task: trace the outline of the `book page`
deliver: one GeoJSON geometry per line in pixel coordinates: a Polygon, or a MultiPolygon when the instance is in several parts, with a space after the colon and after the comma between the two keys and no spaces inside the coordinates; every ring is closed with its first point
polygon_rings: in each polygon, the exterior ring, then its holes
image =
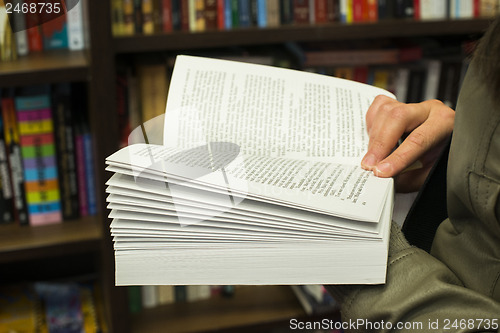
{"type": "Polygon", "coordinates": [[[379,178],[357,166],[284,158],[238,154],[234,159],[223,164],[217,163],[225,159],[217,156],[217,146],[224,153],[228,146],[215,144],[207,146],[212,154],[203,158],[202,149],[194,148],[183,151],[169,147],[143,144],[137,144],[124,148],[107,158],[107,164],[131,169],[136,173],[136,177],[149,177],[155,175],[167,178],[172,196],[175,197],[175,185],[191,187],[201,185],[208,191],[225,192],[236,204],[247,198],[264,201],[280,205],[369,222],[379,222],[386,196],[392,186],[392,179],[379,178]]]}
{"type": "Polygon", "coordinates": [[[237,144],[245,154],[277,156],[308,157],[343,157],[359,159],[364,153],[367,147],[368,141],[365,125],[365,113],[375,96],[382,94],[394,97],[391,93],[375,87],[347,80],[311,73],[273,67],[214,59],[178,55],[174,69],[166,108],[164,130],[164,145],[182,148],[188,148],[201,144],[220,141],[237,144]]]}

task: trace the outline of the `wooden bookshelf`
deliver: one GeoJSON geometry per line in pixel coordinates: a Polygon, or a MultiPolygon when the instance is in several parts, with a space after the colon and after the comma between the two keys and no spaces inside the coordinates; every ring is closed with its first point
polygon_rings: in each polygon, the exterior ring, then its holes
{"type": "Polygon", "coordinates": [[[237,286],[233,297],[228,298],[217,296],[210,299],[201,301],[176,303],[145,310],[133,316],[132,325],[132,333],[152,333],[161,332],[168,328],[168,333],[211,331],[242,327],[257,324],[267,324],[279,321],[286,321],[292,318],[305,317],[305,312],[289,286],[237,286]]]}
{"type": "Polygon", "coordinates": [[[71,221],[66,221],[62,223],[38,227],[20,226],[16,224],[9,224],[0,226],[0,264],[14,261],[40,258],[58,255],[62,253],[68,254],[95,251],[99,251],[102,233],[100,222],[96,217],[87,217],[71,221]]]}
{"type": "Polygon", "coordinates": [[[400,20],[391,20],[372,23],[315,25],[287,25],[274,28],[245,28],[220,31],[216,30],[192,33],[188,32],[176,32],[168,34],[138,35],[122,37],[115,37],[113,41],[113,47],[116,53],[135,53],[174,50],[183,50],[232,46],[259,45],[297,41],[305,42],[312,41],[331,41],[382,38],[415,37],[420,36],[435,36],[477,34],[484,32],[490,21],[489,19],[430,21],[400,20]]]}
{"type": "Polygon", "coordinates": [[[87,57],[85,51],[79,51],[59,50],[61,51],[39,52],[19,57],[17,60],[4,62],[0,62],[0,87],[22,86],[60,82],[77,81],[85,81],[88,79],[89,69],[87,57]]]}

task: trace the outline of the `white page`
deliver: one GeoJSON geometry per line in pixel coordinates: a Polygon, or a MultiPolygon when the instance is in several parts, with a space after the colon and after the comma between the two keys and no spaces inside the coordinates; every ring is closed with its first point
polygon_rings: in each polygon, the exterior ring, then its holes
{"type": "Polygon", "coordinates": [[[283,222],[289,225],[308,227],[318,230],[332,231],[349,234],[379,233],[380,228],[377,224],[353,221],[327,215],[304,212],[303,210],[284,208],[280,206],[249,200],[244,200],[235,205],[227,201],[224,195],[217,194],[186,187],[181,187],[177,188],[175,201],[172,198],[169,190],[164,183],[145,179],[137,179],[137,181],[132,177],[117,173],[110,178],[106,184],[108,185],[107,192],[131,196],[130,201],[138,199],[135,198],[146,198],[145,200],[150,201],[149,205],[154,205],[154,201],[174,203],[177,206],[188,205],[206,209],[210,207],[220,212],[230,211],[229,210],[239,213],[244,216],[254,216],[283,222]]]}
{"type": "Polygon", "coordinates": [[[274,67],[215,59],[186,56],[178,56],[173,71],[165,115],[164,136],[164,145],[182,148],[187,148],[213,141],[231,142],[239,145],[245,154],[280,156],[341,157],[361,157],[367,148],[368,140],[365,124],[365,113],[376,95],[383,94],[394,98],[394,95],[382,89],[352,81],[317,74],[274,67]]]}
{"type": "Polygon", "coordinates": [[[210,187],[225,189],[233,195],[241,197],[260,198],[274,203],[347,218],[370,222],[378,222],[382,211],[385,196],[392,185],[392,179],[379,178],[357,166],[350,166],[341,164],[283,158],[248,156],[241,155],[222,168],[209,172],[204,171],[203,162],[197,160],[196,150],[192,150],[187,155],[169,147],[154,145],[136,144],[123,148],[107,158],[107,163],[133,169],[139,175],[155,174],[184,180],[183,185],[201,184],[210,187]]]}

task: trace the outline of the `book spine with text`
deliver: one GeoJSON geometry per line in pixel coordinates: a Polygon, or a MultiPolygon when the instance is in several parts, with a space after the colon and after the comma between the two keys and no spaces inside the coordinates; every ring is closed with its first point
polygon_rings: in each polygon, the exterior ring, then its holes
{"type": "Polygon", "coordinates": [[[1,211],[0,220],[0,224],[9,223],[14,222],[14,198],[12,186],[12,180],[9,167],[7,153],[4,136],[4,131],[2,118],[0,116],[0,213],[1,211]]]}
{"type": "Polygon", "coordinates": [[[19,127],[20,140],[24,172],[26,199],[28,207],[30,225],[35,226],[62,222],[62,217],[58,176],[52,118],[51,105],[49,94],[39,94],[41,95],[19,96],[15,98],[16,113],[19,127]]]}
{"type": "Polygon", "coordinates": [[[6,96],[2,98],[2,115],[4,126],[4,132],[6,148],[7,152],[12,180],[12,186],[14,198],[14,204],[15,220],[21,225],[29,225],[28,209],[27,209],[24,185],[24,177],[18,128],[17,123],[13,96],[6,96]]]}
{"type": "Polygon", "coordinates": [[[56,142],[57,156],[57,161],[61,198],[61,203],[63,220],[69,220],[79,217],[78,192],[75,152],[73,115],[72,114],[70,84],[66,83],[56,84],[53,90],[53,108],[54,134],[56,142]]]}
{"type": "MultiPolygon", "coordinates": [[[[67,17],[68,46],[70,50],[82,50],[85,45],[84,33],[83,20],[83,7],[82,1],[78,1],[73,8],[68,11],[66,15],[67,17]]],[[[123,21],[118,28],[120,34],[123,30],[123,21]]],[[[123,19],[123,12],[120,11],[117,16],[120,12],[123,19]]]]}

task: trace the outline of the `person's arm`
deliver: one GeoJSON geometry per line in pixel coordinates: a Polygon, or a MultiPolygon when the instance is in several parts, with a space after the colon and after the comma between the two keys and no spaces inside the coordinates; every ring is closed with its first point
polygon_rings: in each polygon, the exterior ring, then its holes
{"type": "Polygon", "coordinates": [[[462,286],[461,282],[447,266],[424,251],[409,245],[397,225],[392,224],[386,284],[370,286],[324,286],[341,305],[342,321],[346,332],[500,332],[500,304],[486,296],[462,286]]]}
{"type": "Polygon", "coordinates": [[[369,137],[369,146],[366,154],[362,161],[362,167],[368,170],[372,170],[377,177],[395,177],[396,190],[402,192],[416,191],[422,185],[453,129],[455,112],[440,101],[434,100],[425,101],[420,103],[406,104],[382,95],[376,97],[367,112],[366,118],[369,137]],[[408,168],[418,162],[419,168],[408,168]],[[397,146],[401,137],[405,137],[401,144],[397,146]]]}

